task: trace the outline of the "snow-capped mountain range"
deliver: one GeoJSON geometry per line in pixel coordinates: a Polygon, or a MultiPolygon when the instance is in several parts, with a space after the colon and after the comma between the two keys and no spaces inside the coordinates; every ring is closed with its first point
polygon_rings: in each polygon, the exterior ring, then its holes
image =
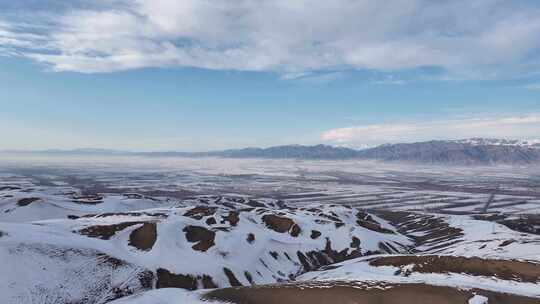
{"type": "Polygon", "coordinates": [[[526,139],[522,140],[516,139],[507,139],[485,138],[470,138],[468,139],[454,140],[451,142],[474,145],[474,146],[483,145],[506,146],[516,146],[523,147],[540,148],[540,139],[526,139]]]}
{"type": "Polygon", "coordinates": [[[529,164],[540,163],[540,140],[526,140],[475,138],[470,139],[448,140],[437,140],[409,143],[399,143],[385,144],[375,147],[358,150],[342,146],[318,145],[311,146],[299,145],[287,145],[264,148],[249,148],[204,152],[131,152],[97,149],[55,150],[35,151],[28,152],[18,151],[10,151],[19,155],[39,153],[40,154],[62,156],[71,154],[76,155],[98,155],[102,156],[113,155],[147,156],[158,157],[207,157],[240,158],[298,159],[335,160],[358,159],[388,161],[399,161],[428,164],[477,165],[508,164],[529,164]]]}

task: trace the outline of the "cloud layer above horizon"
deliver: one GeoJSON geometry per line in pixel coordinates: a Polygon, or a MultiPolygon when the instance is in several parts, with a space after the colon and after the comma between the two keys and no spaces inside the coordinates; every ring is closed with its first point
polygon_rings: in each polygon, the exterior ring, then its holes
{"type": "Polygon", "coordinates": [[[533,139],[537,138],[540,133],[540,113],[532,113],[527,115],[511,116],[472,117],[436,120],[359,125],[328,130],[321,134],[321,139],[326,142],[334,144],[355,146],[355,144],[368,145],[374,145],[388,143],[411,142],[438,139],[462,139],[475,137],[533,139]]]}
{"type": "Polygon", "coordinates": [[[259,71],[275,72],[288,79],[311,72],[333,72],[345,70],[370,70],[386,72],[428,68],[442,71],[438,77],[444,79],[497,79],[537,73],[540,69],[540,6],[533,1],[460,0],[453,1],[401,0],[377,1],[357,0],[314,1],[292,0],[259,1],[167,0],[133,0],[63,1],[51,0],[45,2],[22,0],[0,5],[0,55],[25,57],[44,64],[54,71],[72,71],[86,73],[111,72],[150,67],[191,67],[218,70],[259,71]]]}

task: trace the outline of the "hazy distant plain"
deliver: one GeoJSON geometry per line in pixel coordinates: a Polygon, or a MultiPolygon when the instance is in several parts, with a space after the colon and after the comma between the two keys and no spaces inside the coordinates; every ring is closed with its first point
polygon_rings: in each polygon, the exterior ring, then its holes
{"type": "Polygon", "coordinates": [[[36,187],[71,187],[89,192],[110,193],[126,193],[135,192],[158,197],[167,197],[180,200],[187,197],[202,195],[239,195],[257,198],[278,198],[293,204],[305,204],[315,202],[346,204],[367,209],[414,210],[463,214],[484,212],[486,201],[492,201],[487,212],[526,213],[540,213],[540,167],[524,166],[458,167],[454,166],[427,166],[365,161],[324,161],[252,159],[104,156],[22,156],[13,154],[0,156],[0,187],[21,183],[30,184],[36,187]]]}

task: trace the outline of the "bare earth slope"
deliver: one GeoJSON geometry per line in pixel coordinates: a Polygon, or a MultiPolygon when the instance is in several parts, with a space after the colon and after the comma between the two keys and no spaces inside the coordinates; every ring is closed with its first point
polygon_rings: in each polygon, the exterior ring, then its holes
{"type": "Polygon", "coordinates": [[[278,200],[235,195],[215,196],[199,196],[177,200],[134,194],[87,194],[62,188],[17,188],[3,188],[0,222],[0,302],[5,303],[239,303],[421,303],[540,303],[540,237],[519,225],[520,218],[454,215],[357,209],[345,205],[304,203],[295,207],[278,200]]]}
{"type": "Polygon", "coordinates": [[[34,302],[45,303],[52,299],[61,299],[66,302],[96,303],[151,288],[177,287],[189,290],[282,282],[292,280],[301,273],[344,260],[371,254],[407,252],[412,243],[407,237],[396,232],[384,221],[375,216],[343,206],[314,205],[309,207],[281,209],[272,201],[252,201],[240,198],[205,197],[184,202],[181,206],[149,209],[138,211],[95,214],[27,223],[0,223],[0,239],[2,262],[0,272],[14,275],[1,277],[0,292],[8,303],[23,303],[30,299],[34,302]],[[30,292],[27,286],[35,286],[30,292]]]}

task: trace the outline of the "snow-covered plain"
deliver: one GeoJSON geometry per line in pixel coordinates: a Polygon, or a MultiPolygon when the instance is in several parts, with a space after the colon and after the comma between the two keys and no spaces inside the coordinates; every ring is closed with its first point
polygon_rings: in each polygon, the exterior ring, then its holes
{"type": "Polygon", "coordinates": [[[159,196],[181,198],[191,194],[208,195],[235,194],[283,199],[295,204],[309,204],[315,202],[349,204],[362,208],[380,208],[392,210],[416,210],[433,212],[466,214],[482,212],[487,202],[494,194],[493,201],[488,207],[489,212],[528,213],[540,213],[540,166],[500,166],[478,167],[434,166],[412,165],[366,161],[318,161],[296,160],[197,158],[165,157],[85,156],[67,156],[47,157],[1,154],[0,159],[0,189],[4,183],[11,185],[16,178],[21,182],[60,187],[88,187],[95,191],[123,193],[131,191],[148,193],[155,197],[159,196]]]}
{"type": "MultiPolygon", "coordinates": [[[[369,263],[372,258],[408,256],[435,256],[522,262],[529,276],[540,262],[540,236],[522,231],[517,231],[494,221],[473,219],[472,215],[507,212],[518,224],[522,213],[539,213],[535,206],[540,200],[535,169],[481,168],[464,169],[420,167],[414,172],[403,166],[353,162],[306,162],[261,160],[125,159],[34,159],[22,161],[15,159],[0,159],[0,303],[44,303],[226,303],[203,299],[207,289],[289,282],[320,282],[347,281],[372,286],[416,283],[470,290],[485,290],[540,299],[540,272],[537,281],[446,271],[430,273],[415,270],[414,265],[374,266],[369,263]]],[[[489,293],[470,295],[469,303],[488,303],[489,293]]]]}

